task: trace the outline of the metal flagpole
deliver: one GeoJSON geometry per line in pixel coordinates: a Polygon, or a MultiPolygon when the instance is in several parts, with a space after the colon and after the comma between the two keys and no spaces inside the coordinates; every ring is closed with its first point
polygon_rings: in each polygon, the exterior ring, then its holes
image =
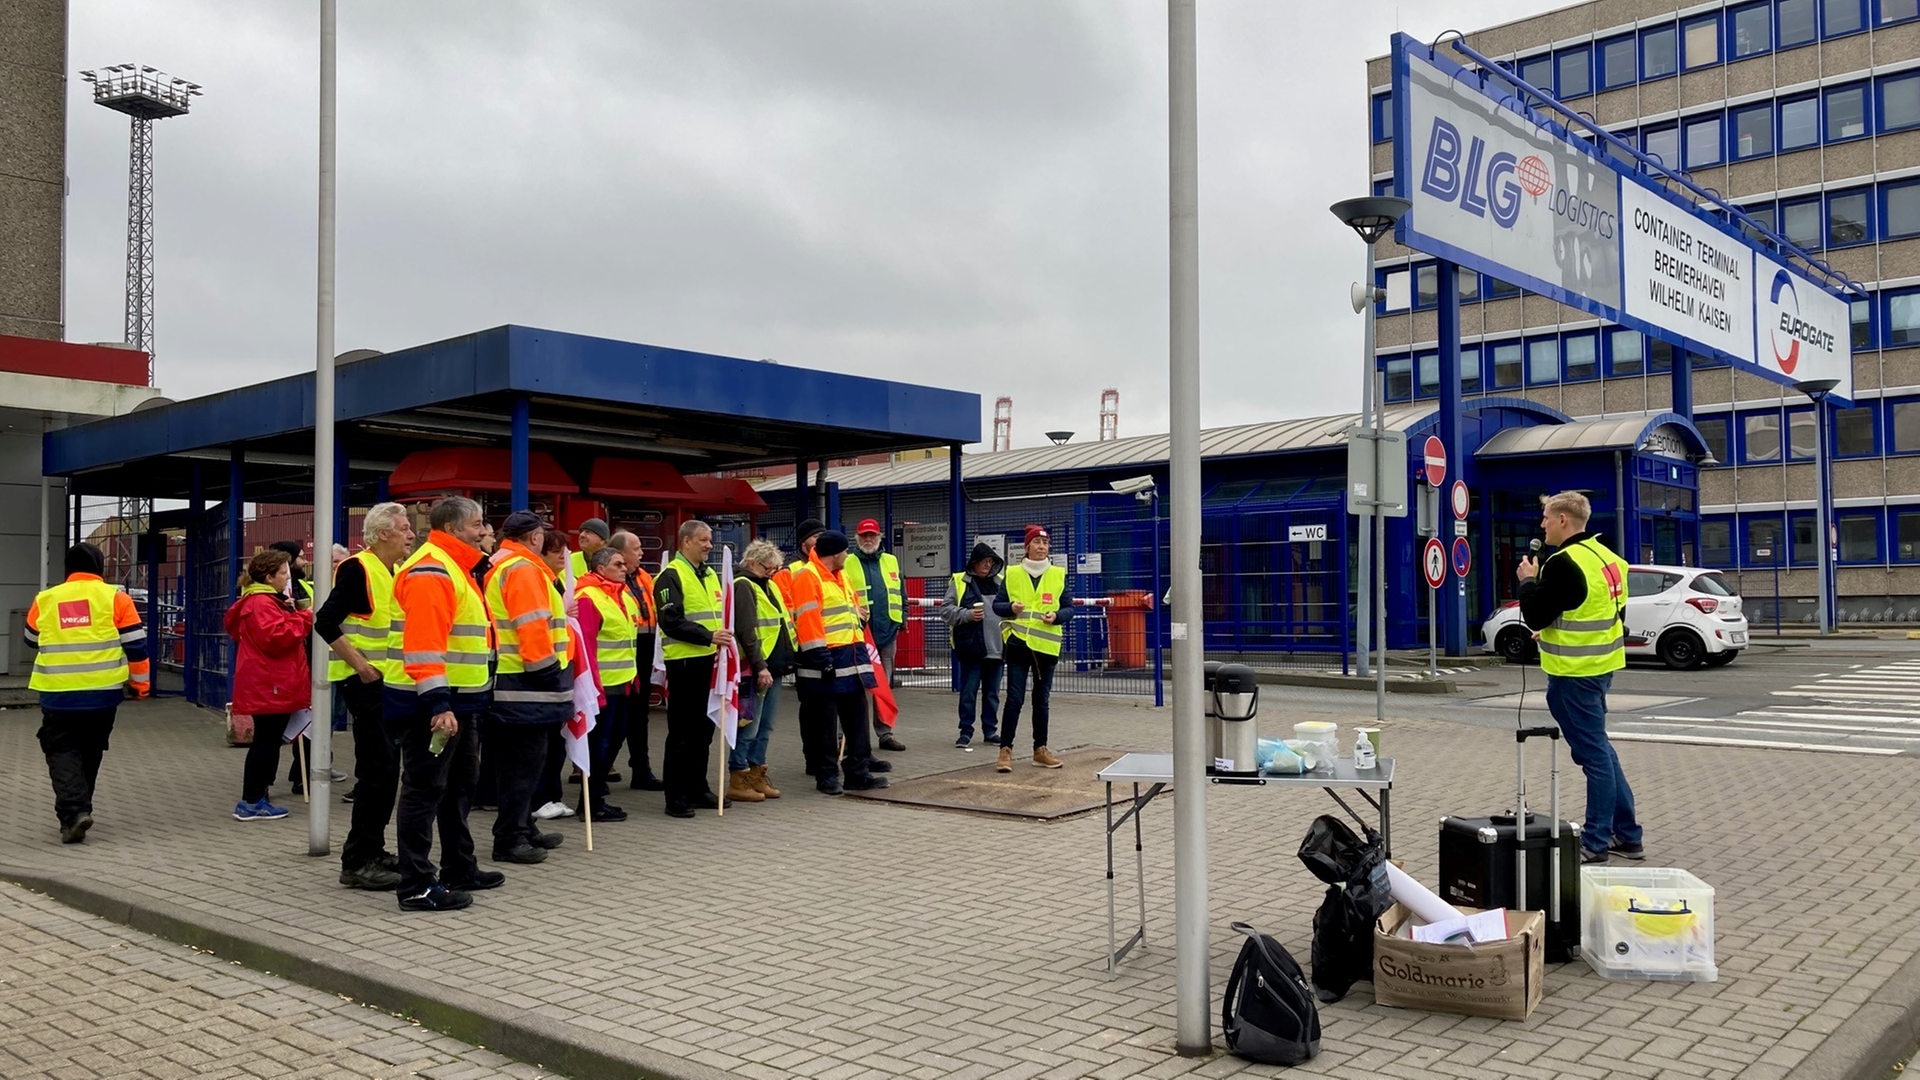
{"type": "Polygon", "coordinates": [[[1174,694],[1175,854],[1176,1048],[1182,1056],[1201,1056],[1211,1051],[1205,780],[1206,738],[1202,714],[1203,627],[1202,616],[1199,390],[1197,115],[1197,57],[1194,0],[1168,0],[1170,221],[1169,477],[1174,694]]]}
{"type": "MultiPolygon", "coordinates": [[[[312,569],[315,605],[323,603],[332,585],[335,501],[334,417],[335,413],[334,359],[335,315],[335,159],[337,35],[337,0],[322,0],[320,8],[318,227],[314,482],[314,556],[312,569]]],[[[326,856],[330,849],[329,815],[332,762],[332,688],[326,677],[330,647],[316,635],[313,639],[311,663],[313,723],[309,727],[312,750],[306,789],[313,795],[309,821],[309,855],[326,856]]]]}

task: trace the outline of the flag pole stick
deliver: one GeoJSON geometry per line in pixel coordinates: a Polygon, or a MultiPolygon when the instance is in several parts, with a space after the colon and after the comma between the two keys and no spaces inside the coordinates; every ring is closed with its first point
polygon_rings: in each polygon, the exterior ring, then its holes
{"type": "Polygon", "coordinates": [[[299,763],[299,773],[303,777],[302,790],[303,804],[310,804],[311,800],[310,794],[312,779],[308,774],[304,742],[297,735],[294,742],[299,763]]]}
{"type": "Polygon", "coordinates": [[[590,852],[594,851],[591,812],[591,776],[583,777],[583,787],[582,812],[585,831],[586,850],[590,852]]]}

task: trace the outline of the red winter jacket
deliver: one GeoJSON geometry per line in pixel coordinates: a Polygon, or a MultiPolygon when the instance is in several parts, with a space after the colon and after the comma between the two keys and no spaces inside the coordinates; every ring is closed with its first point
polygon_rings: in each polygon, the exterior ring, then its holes
{"type": "Polygon", "coordinates": [[[265,586],[248,586],[239,600],[229,608],[224,621],[226,631],[238,644],[232,683],[233,711],[244,715],[279,715],[311,707],[311,686],[309,656],[313,616],[312,610],[293,611],[283,595],[265,586]]]}

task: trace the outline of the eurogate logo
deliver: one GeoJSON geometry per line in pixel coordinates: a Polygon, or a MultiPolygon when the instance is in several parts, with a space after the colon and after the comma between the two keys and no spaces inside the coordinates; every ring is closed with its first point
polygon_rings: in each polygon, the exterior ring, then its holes
{"type": "Polygon", "coordinates": [[[1770,302],[1781,309],[1778,322],[1771,332],[1771,341],[1777,365],[1783,374],[1792,375],[1800,361],[1800,347],[1803,342],[1811,347],[1830,354],[1834,353],[1836,340],[1833,333],[1820,329],[1802,320],[1796,286],[1787,270],[1779,270],[1771,285],[1770,302]]]}
{"type": "Polygon", "coordinates": [[[1505,150],[1489,155],[1487,141],[1477,136],[1464,140],[1457,126],[1443,118],[1435,116],[1430,132],[1420,186],[1423,193],[1441,201],[1458,204],[1461,210],[1476,217],[1490,216],[1502,229],[1512,229],[1525,205],[1522,193],[1537,199],[1551,190],[1548,206],[1553,214],[1606,240],[1615,237],[1615,215],[1564,187],[1554,185],[1549,165],[1537,154],[1520,158],[1505,150]]]}

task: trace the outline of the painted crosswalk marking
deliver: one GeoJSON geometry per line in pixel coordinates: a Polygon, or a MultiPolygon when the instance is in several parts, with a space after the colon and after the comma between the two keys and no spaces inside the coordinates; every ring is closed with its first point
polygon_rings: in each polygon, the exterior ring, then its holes
{"type": "Polygon", "coordinates": [[[1610,732],[1618,739],[1737,746],[1770,747],[1877,755],[1920,752],[1920,661],[1904,660],[1877,666],[1851,665],[1847,670],[1821,673],[1800,684],[1768,693],[1775,700],[1768,705],[1721,717],[1652,713],[1609,723],[1610,732]]]}

